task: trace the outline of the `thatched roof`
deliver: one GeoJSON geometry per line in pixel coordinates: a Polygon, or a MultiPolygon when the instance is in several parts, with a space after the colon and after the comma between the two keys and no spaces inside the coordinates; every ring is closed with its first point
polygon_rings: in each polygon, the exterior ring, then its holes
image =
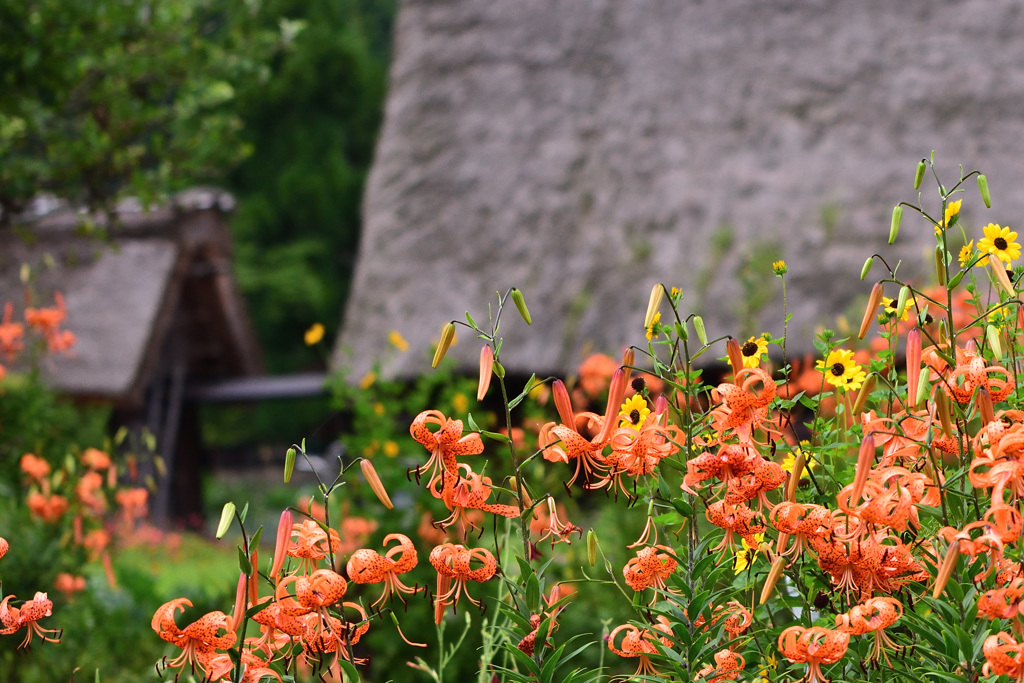
{"type": "Polygon", "coordinates": [[[115,225],[100,225],[107,237],[82,236],[83,215],[66,208],[22,221],[12,229],[0,229],[0,301],[13,300],[20,308],[24,302],[19,275],[24,263],[35,273],[31,281],[37,306],[53,305],[53,292],[61,291],[67,306],[66,326],[78,339],[71,353],[46,358],[41,366],[56,388],[75,397],[109,400],[122,407],[138,407],[163,358],[172,353],[186,353],[188,376],[207,380],[258,373],[261,365],[259,350],[231,271],[231,242],[224,214],[234,206],[231,196],[215,190],[194,190],[178,195],[171,204],[145,212],[129,203],[120,205],[115,225]]]}
{"type": "MultiPolygon", "coordinates": [[[[1024,13],[1016,0],[837,0],[829,1],[527,0],[499,2],[409,0],[400,6],[385,121],[364,203],[364,233],[336,365],[351,365],[357,378],[380,352],[389,330],[398,329],[414,350],[393,359],[388,369],[405,375],[428,367],[429,346],[444,323],[470,310],[479,321],[497,291],[517,284],[532,307],[534,330],[508,320],[504,362],[509,371],[567,372],[587,347],[617,353],[624,344],[643,342],[642,320],[650,287],[658,281],[684,288],[686,312],[703,313],[711,336],[782,330],[780,282],[769,274],[773,256],[789,261],[790,351],[810,350],[814,327],[846,312],[872,285],[856,280],[864,258],[876,251],[903,263],[901,276],[927,278],[931,228],[909,214],[896,247],[885,247],[892,205],[917,198],[912,185],[915,163],[935,150],[944,183],[953,184],[959,163],[988,172],[995,209],[985,212],[972,186],[964,205],[964,222],[977,232],[988,222],[1014,225],[1024,213],[1024,78],[1024,13]]],[[[465,335],[455,354],[471,369],[479,350],[465,335]]],[[[937,210],[933,183],[924,198],[937,210]]]]}

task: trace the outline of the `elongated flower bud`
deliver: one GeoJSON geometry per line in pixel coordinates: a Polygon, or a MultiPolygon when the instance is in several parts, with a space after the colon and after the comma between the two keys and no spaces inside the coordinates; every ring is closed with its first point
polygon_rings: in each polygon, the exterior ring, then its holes
{"type": "Polygon", "coordinates": [[[888,244],[891,245],[896,241],[902,219],[903,209],[902,205],[898,205],[894,207],[892,214],[888,244]]]}
{"type": "Polygon", "coordinates": [[[989,257],[991,275],[999,286],[1004,290],[1009,297],[1013,298],[1016,294],[1007,274],[1006,269],[1001,260],[995,254],[990,254],[989,257]]]}
{"type": "Polygon", "coordinates": [[[217,539],[221,539],[225,535],[229,528],[233,519],[235,513],[236,507],[234,503],[229,501],[223,506],[220,519],[215,536],[217,539]]]}
{"type": "Polygon", "coordinates": [[[521,509],[526,509],[532,506],[533,503],[524,483],[521,487],[516,477],[512,476],[509,480],[511,489],[515,492],[517,497],[521,499],[521,509]]]}
{"type": "Polygon", "coordinates": [[[621,367],[628,368],[633,368],[635,361],[635,349],[631,346],[624,351],[622,360],[621,367]]]}
{"type": "Polygon", "coordinates": [[[528,325],[532,325],[532,319],[529,311],[526,305],[524,297],[521,291],[517,288],[512,288],[511,292],[511,296],[514,303],[521,316],[528,325]]]}
{"type": "Polygon", "coordinates": [[[938,599],[942,594],[946,584],[956,566],[960,553],[960,544],[958,540],[953,540],[950,545],[946,555],[937,575],[932,595],[933,599],[938,599]]]}
{"type": "Polygon", "coordinates": [[[704,322],[701,316],[694,316],[693,322],[698,338],[705,347],[708,343],[707,339],[707,335],[704,322]]]}
{"type": "Polygon", "coordinates": [[[904,285],[899,292],[897,309],[895,315],[896,319],[901,319],[906,311],[907,304],[909,300],[910,289],[908,285],[904,285]]]}
{"type": "Polygon", "coordinates": [[[998,329],[993,325],[990,324],[986,326],[986,337],[995,359],[998,360],[1002,358],[1002,351],[1000,338],[998,329]]]}
{"type": "Polygon", "coordinates": [[[806,454],[801,450],[794,459],[792,470],[786,484],[785,493],[785,499],[791,502],[795,502],[796,490],[806,464],[806,454]]]}
{"type": "Polygon", "coordinates": [[[908,403],[911,408],[916,407],[918,400],[919,380],[921,372],[922,345],[920,331],[916,326],[908,333],[906,345],[907,380],[908,398],[908,403]]]}
{"type": "Polygon", "coordinates": [[[394,507],[392,502],[372,463],[366,459],[360,460],[360,467],[364,477],[378,499],[388,510],[392,510],[394,507]]]}
{"type": "Polygon", "coordinates": [[[726,351],[733,373],[734,379],[743,368],[742,354],[738,341],[731,337],[726,343],[726,351]]]}
{"type": "Polygon", "coordinates": [[[665,395],[661,393],[654,402],[654,412],[659,418],[667,412],[668,408],[668,401],[665,395]]]}
{"type": "Polygon", "coordinates": [[[874,256],[872,256],[867,258],[863,265],[861,270],[860,277],[861,281],[864,281],[866,277],[869,273],[873,266],[874,260],[874,256]]]}
{"type": "Polygon", "coordinates": [[[923,158],[917,166],[914,181],[914,189],[917,190],[919,189],[922,183],[925,174],[926,168],[926,162],[923,158]]]}
{"type": "Polygon", "coordinates": [[[286,452],[286,455],[284,471],[284,483],[289,483],[291,477],[294,469],[295,461],[296,463],[297,452],[294,447],[290,447],[286,452]]]}
{"type": "Polygon", "coordinates": [[[451,345],[455,337],[455,326],[454,322],[448,322],[442,329],[441,337],[435,352],[432,362],[432,368],[436,368],[444,357],[447,351],[451,345]]]}
{"type": "MultiPolygon", "coordinates": [[[[234,633],[238,632],[244,621],[245,614],[247,609],[247,596],[248,578],[244,573],[240,573],[239,579],[236,591],[236,597],[231,621],[228,626],[228,630],[234,633]]],[[[254,570],[253,575],[257,574],[254,570]]]]}
{"type": "Polygon", "coordinates": [[[976,400],[976,404],[983,426],[995,421],[994,406],[990,392],[984,387],[977,388],[976,400]]]}
{"type": "Polygon", "coordinates": [[[276,578],[279,574],[283,566],[286,556],[286,551],[291,538],[293,527],[293,513],[289,508],[282,512],[279,522],[276,538],[274,554],[274,560],[270,575],[276,578]]]}
{"type": "Polygon", "coordinates": [[[872,288],[862,320],[858,334],[858,339],[863,339],[870,328],[872,322],[875,318],[878,307],[881,303],[884,293],[884,287],[882,283],[878,281],[872,288]]]}
{"type": "Polygon", "coordinates": [[[858,504],[865,485],[868,479],[873,464],[875,452],[875,442],[873,437],[873,433],[868,433],[864,438],[860,447],[856,466],[855,477],[852,487],[850,501],[853,506],[858,504]]]}
{"type": "Polygon", "coordinates": [[[983,202],[987,208],[991,208],[991,202],[988,184],[986,176],[980,173],[977,177],[977,183],[983,202]]]}
{"type": "Polygon", "coordinates": [[[942,246],[936,244],[934,255],[937,279],[939,286],[946,286],[946,281],[945,252],[942,246]]]}
{"type": "Polygon", "coordinates": [[[778,556],[773,562],[760,595],[759,605],[764,605],[770,596],[782,573],[786,565],[786,557],[778,556]]]}
{"type": "Polygon", "coordinates": [[[479,402],[483,400],[487,393],[493,372],[494,360],[493,349],[489,344],[485,344],[481,350],[479,365],[479,374],[477,400],[479,402]]]}
{"type": "Polygon", "coordinates": [[[589,529],[587,535],[587,553],[588,561],[591,567],[596,566],[597,554],[597,534],[593,529],[589,529]]]}
{"type": "Polygon", "coordinates": [[[867,400],[874,388],[878,377],[877,373],[872,372],[868,374],[859,391],[851,411],[852,416],[856,419],[862,413],[867,400]]]}
{"type": "Polygon", "coordinates": [[[259,594],[258,549],[253,549],[251,556],[251,563],[253,567],[253,572],[248,576],[247,587],[247,597],[250,606],[257,603],[259,599],[259,594]]]}
{"type": "Polygon", "coordinates": [[[552,393],[554,400],[555,406],[562,424],[570,428],[575,429],[575,416],[572,407],[571,401],[566,387],[562,380],[555,380],[552,384],[552,393]]]}
{"type": "Polygon", "coordinates": [[[626,380],[627,376],[625,370],[619,368],[613,374],[609,388],[608,402],[607,404],[601,431],[598,437],[598,442],[603,443],[608,439],[612,430],[618,423],[618,412],[624,399],[627,384],[626,380]]]}
{"type": "Polygon", "coordinates": [[[659,283],[654,286],[651,291],[649,302],[644,321],[644,329],[650,328],[653,322],[655,315],[658,311],[664,295],[664,287],[659,283]]]}
{"type": "Polygon", "coordinates": [[[936,412],[939,418],[943,433],[947,438],[951,438],[953,434],[949,400],[945,393],[941,391],[936,391],[935,396],[936,412]]]}

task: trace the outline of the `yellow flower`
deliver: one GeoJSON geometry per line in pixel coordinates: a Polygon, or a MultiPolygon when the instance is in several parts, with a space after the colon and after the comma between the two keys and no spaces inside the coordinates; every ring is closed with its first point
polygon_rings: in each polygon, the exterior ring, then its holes
{"type": "Polygon", "coordinates": [[[959,253],[959,257],[958,258],[960,267],[964,269],[974,256],[973,239],[966,244],[963,245],[959,253]]]}
{"type": "Polygon", "coordinates": [[[388,340],[395,348],[404,353],[409,350],[409,344],[405,338],[396,330],[392,330],[388,336],[388,340]]]}
{"type": "Polygon", "coordinates": [[[995,255],[1001,260],[1008,263],[1015,259],[1020,258],[1021,252],[1021,245],[1016,242],[1017,233],[1005,227],[990,223],[983,229],[986,236],[977,242],[979,251],[995,255]]]}
{"type": "Polygon", "coordinates": [[[829,354],[826,360],[816,362],[816,368],[823,373],[828,383],[842,390],[856,391],[861,387],[866,377],[866,373],[860,365],[854,361],[852,350],[834,349],[829,354]]]}
{"type": "Polygon", "coordinates": [[[763,660],[763,664],[759,670],[758,675],[760,679],[759,683],[770,683],[770,680],[768,676],[769,671],[775,672],[777,668],[777,658],[772,654],[767,654],[763,660]]]}
{"type": "Polygon", "coordinates": [[[757,545],[751,545],[744,539],[742,539],[742,548],[736,554],[734,560],[734,572],[738,575],[749,567],[756,558],[761,548],[764,544],[764,533],[759,533],[754,536],[757,545]]]}
{"type": "Polygon", "coordinates": [[[399,453],[399,447],[397,443],[393,440],[389,440],[384,443],[382,451],[386,457],[392,458],[396,457],[399,453]]]}
{"type": "Polygon", "coordinates": [[[661,313],[657,312],[653,317],[650,326],[646,330],[646,337],[648,341],[652,340],[660,331],[660,323],[661,313]]]}
{"type": "Polygon", "coordinates": [[[358,387],[363,390],[367,389],[373,385],[375,381],[377,376],[374,371],[369,371],[358,381],[358,387]]]}
{"type": "MultiPolygon", "coordinates": [[[[880,304],[883,310],[879,317],[879,323],[883,324],[894,318],[898,308],[898,300],[883,296],[880,304]]],[[[911,310],[914,309],[914,300],[908,298],[908,302],[900,319],[907,322],[911,310]]]]}
{"type": "Polygon", "coordinates": [[[638,427],[643,424],[650,414],[646,401],[641,395],[637,394],[629,398],[621,405],[619,413],[620,421],[620,427],[638,427]]]}
{"type": "Polygon", "coordinates": [[[953,225],[957,222],[962,203],[962,200],[956,200],[947,204],[944,214],[944,219],[935,227],[936,235],[944,229],[953,225]]]}
{"type": "Polygon", "coordinates": [[[741,352],[744,368],[754,368],[758,367],[764,354],[767,354],[767,340],[763,335],[758,337],[750,337],[748,341],[741,347],[741,352]]]}
{"type": "Polygon", "coordinates": [[[807,440],[801,440],[799,444],[792,453],[787,453],[784,458],[780,466],[782,470],[788,473],[792,473],[795,463],[796,457],[802,453],[805,455],[805,469],[813,469],[817,466],[817,462],[813,459],[810,453],[803,449],[810,444],[807,440]]]}
{"type": "Polygon", "coordinates": [[[774,274],[778,276],[784,276],[788,271],[788,266],[784,260],[779,260],[772,263],[772,269],[774,274]]]}
{"type": "Polygon", "coordinates": [[[312,325],[304,334],[304,341],[307,346],[311,346],[320,342],[323,338],[325,334],[325,327],[319,322],[312,325]]]}
{"type": "Polygon", "coordinates": [[[469,404],[468,398],[463,393],[458,393],[453,396],[452,401],[453,409],[454,407],[456,413],[464,413],[468,410],[469,404]]]}
{"type": "Polygon", "coordinates": [[[375,402],[373,405],[374,412],[376,416],[380,417],[384,416],[386,410],[384,405],[379,402],[375,402]]]}
{"type": "Polygon", "coordinates": [[[683,296],[683,289],[676,287],[672,287],[670,290],[670,299],[677,300],[683,296]]]}

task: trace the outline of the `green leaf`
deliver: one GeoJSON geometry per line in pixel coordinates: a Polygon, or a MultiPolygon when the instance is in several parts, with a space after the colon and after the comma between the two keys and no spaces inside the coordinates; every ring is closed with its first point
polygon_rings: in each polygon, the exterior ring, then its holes
{"type": "Polygon", "coordinates": [[[240,571],[247,576],[251,576],[253,571],[251,563],[248,556],[242,548],[238,546],[238,558],[240,571]]]}
{"type": "Polygon", "coordinates": [[[341,667],[346,683],[360,683],[360,677],[356,668],[349,662],[343,659],[339,659],[338,661],[341,667]]]}
{"type": "Polygon", "coordinates": [[[479,328],[475,321],[472,317],[468,311],[467,311],[465,315],[468,324],[474,329],[478,330],[479,328]]]}
{"type": "Polygon", "coordinates": [[[250,554],[254,552],[258,547],[262,536],[263,528],[262,524],[256,531],[251,538],[248,546],[248,550],[250,554]]]}
{"type": "Polygon", "coordinates": [[[474,419],[471,413],[467,413],[467,424],[470,430],[473,431],[480,432],[481,430],[479,426],[474,419]]]}

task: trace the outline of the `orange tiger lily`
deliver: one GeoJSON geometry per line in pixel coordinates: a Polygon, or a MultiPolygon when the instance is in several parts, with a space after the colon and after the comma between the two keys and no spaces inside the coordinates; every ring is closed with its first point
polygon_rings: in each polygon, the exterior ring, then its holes
{"type": "Polygon", "coordinates": [[[461,456],[482,454],[484,447],[479,434],[471,433],[463,436],[463,421],[446,418],[439,410],[429,410],[420,413],[414,420],[410,427],[410,435],[432,453],[427,463],[413,470],[418,480],[422,470],[430,470],[430,481],[436,478],[440,475],[443,479],[443,487],[446,489],[454,485],[459,478],[457,457],[461,456]],[[436,431],[431,431],[428,425],[435,425],[439,427],[436,431]]]}
{"type": "Polygon", "coordinates": [[[373,608],[389,599],[392,593],[396,593],[403,602],[402,594],[415,594],[418,589],[407,586],[397,576],[410,571],[417,565],[418,559],[416,550],[410,539],[403,534],[391,533],[384,538],[383,545],[387,546],[391,541],[398,541],[399,545],[389,548],[384,556],[373,550],[364,548],[356,551],[345,566],[349,579],[358,584],[367,584],[384,583],[384,588],[380,597],[372,603],[373,608]]]}
{"type": "Polygon", "coordinates": [[[1002,631],[994,635],[987,637],[983,645],[983,653],[986,659],[982,672],[986,677],[994,675],[1006,675],[1018,681],[1024,680],[1024,643],[1018,644],[1012,636],[1002,631]]]}
{"type": "Polygon", "coordinates": [[[888,662],[888,657],[885,653],[885,647],[895,647],[896,645],[883,631],[902,617],[903,609],[902,603],[894,598],[886,597],[877,597],[869,599],[862,604],[855,606],[847,613],[835,617],[836,629],[851,635],[863,635],[867,633],[874,633],[875,638],[872,653],[868,656],[868,661],[878,661],[881,656],[885,656],[888,662]]]}
{"type": "Polygon", "coordinates": [[[650,663],[650,655],[658,655],[658,650],[654,644],[655,637],[666,648],[671,648],[672,641],[665,635],[672,636],[671,626],[666,616],[658,615],[658,622],[650,628],[641,629],[632,624],[623,624],[612,630],[607,639],[608,646],[610,650],[621,657],[628,658],[639,658],[638,668],[634,676],[660,676],[659,671],[650,663]],[[618,647],[615,644],[617,634],[626,631],[618,647]]]}
{"type": "Polygon", "coordinates": [[[808,664],[807,683],[828,683],[820,668],[822,664],[832,664],[838,662],[847,652],[850,634],[845,632],[818,627],[805,628],[800,626],[793,626],[783,630],[778,639],[778,646],[781,654],[791,662],[808,664]]]}
{"type": "Polygon", "coordinates": [[[52,603],[45,592],[36,592],[32,600],[23,603],[21,607],[13,607],[8,603],[15,597],[11,594],[0,601],[0,635],[11,635],[22,628],[26,628],[26,636],[17,649],[22,649],[30,647],[33,636],[37,635],[45,642],[59,643],[63,631],[56,629],[45,629],[38,624],[39,620],[52,615],[52,603]],[[52,636],[47,634],[57,634],[52,636]]]}
{"type": "Polygon", "coordinates": [[[197,668],[204,675],[218,650],[224,650],[233,646],[237,637],[229,628],[230,617],[220,611],[210,612],[188,626],[183,630],[177,627],[174,618],[175,611],[184,611],[185,606],[192,606],[192,602],[185,598],[178,598],[164,604],[155,612],[151,622],[152,629],[164,640],[182,649],[182,655],[169,662],[164,662],[163,669],[175,667],[182,668],[187,665],[197,668]]]}
{"type": "Polygon", "coordinates": [[[677,563],[671,554],[671,549],[665,546],[646,547],[638,551],[636,557],[630,559],[624,567],[623,573],[626,582],[633,590],[639,591],[652,587],[666,591],[666,581],[677,567],[677,563]],[[658,552],[659,549],[666,552],[658,552]]]}
{"type": "Polygon", "coordinates": [[[459,597],[464,594],[471,604],[479,607],[480,603],[471,597],[465,585],[467,581],[483,582],[489,580],[496,573],[497,563],[493,555],[485,548],[468,549],[461,545],[446,543],[433,549],[428,559],[438,573],[438,587],[435,602],[435,623],[440,623],[446,606],[457,604],[459,597]],[[475,569],[471,568],[474,563],[480,565],[475,569]]]}
{"type": "Polygon", "coordinates": [[[445,472],[432,479],[427,486],[433,496],[443,501],[452,514],[441,522],[435,524],[442,528],[446,528],[459,521],[464,531],[467,522],[474,530],[476,526],[466,515],[466,510],[479,510],[510,518],[518,516],[520,508],[509,505],[485,503],[491,492],[491,479],[473,472],[468,464],[460,463],[456,469],[466,471],[466,477],[458,477],[457,483],[445,472]],[[439,490],[436,485],[440,482],[443,487],[439,490]]]}

